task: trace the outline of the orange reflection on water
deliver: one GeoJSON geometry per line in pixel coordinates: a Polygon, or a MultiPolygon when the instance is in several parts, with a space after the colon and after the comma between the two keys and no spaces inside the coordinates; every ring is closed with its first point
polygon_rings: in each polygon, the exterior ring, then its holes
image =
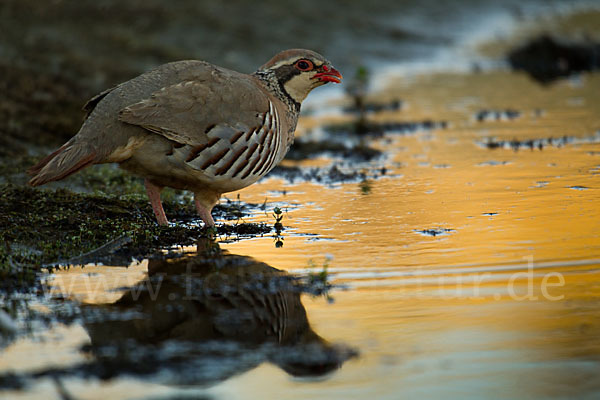
{"type": "MultiPolygon", "coordinates": [[[[332,189],[311,183],[287,184],[279,180],[267,180],[241,191],[241,199],[249,202],[280,201],[301,206],[286,213],[283,223],[296,232],[313,233],[332,240],[303,240],[278,250],[252,240],[228,246],[269,261],[287,263],[287,259],[304,254],[304,260],[330,253],[343,266],[420,266],[511,263],[531,256],[536,262],[600,258],[600,187],[598,183],[600,166],[600,76],[584,75],[585,84],[577,87],[565,81],[543,89],[520,75],[496,74],[435,76],[401,85],[390,92],[407,99],[408,107],[392,117],[401,120],[419,120],[425,118],[449,121],[449,128],[392,138],[391,144],[380,140],[376,145],[392,152],[394,159],[384,162],[390,176],[371,182],[370,194],[362,194],[358,184],[343,184],[332,189]],[[575,142],[559,147],[547,145],[542,149],[487,149],[482,144],[491,137],[497,140],[559,138],[566,134],[576,138],[575,142]],[[488,107],[501,110],[512,108],[522,113],[520,117],[507,121],[477,122],[474,116],[477,111],[488,107]],[[435,228],[451,229],[444,236],[424,237],[416,231],[435,228]],[[281,195],[270,191],[286,189],[289,194],[281,195]]],[[[259,215],[259,219],[270,223],[272,218],[259,215]]]]}

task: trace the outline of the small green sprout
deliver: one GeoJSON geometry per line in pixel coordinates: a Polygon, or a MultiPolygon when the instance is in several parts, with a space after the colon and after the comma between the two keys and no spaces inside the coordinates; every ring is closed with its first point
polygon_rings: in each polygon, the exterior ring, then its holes
{"type": "Polygon", "coordinates": [[[371,181],[365,178],[359,183],[359,187],[363,195],[367,195],[371,193],[372,187],[371,181]]]}

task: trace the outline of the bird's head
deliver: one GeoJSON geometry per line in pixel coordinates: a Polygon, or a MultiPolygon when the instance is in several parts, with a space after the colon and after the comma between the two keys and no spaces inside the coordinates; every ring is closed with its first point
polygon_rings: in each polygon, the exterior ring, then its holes
{"type": "Polygon", "coordinates": [[[296,103],[299,104],[303,101],[311,90],[328,82],[341,83],[342,77],[339,71],[334,68],[329,61],[319,54],[310,50],[300,49],[291,49],[279,53],[257,70],[255,74],[259,75],[266,75],[276,80],[280,89],[296,103]]]}

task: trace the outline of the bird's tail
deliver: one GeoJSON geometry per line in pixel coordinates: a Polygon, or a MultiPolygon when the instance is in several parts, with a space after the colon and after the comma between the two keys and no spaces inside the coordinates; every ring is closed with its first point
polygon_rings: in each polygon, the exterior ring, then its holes
{"type": "Polygon", "coordinates": [[[89,165],[94,164],[96,160],[96,152],[93,147],[84,143],[72,143],[68,142],[60,148],[30,168],[27,173],[33,176],[29,182],[30,186],[38,186],[53,181],[60,180],[84,168],[89,165]]]}

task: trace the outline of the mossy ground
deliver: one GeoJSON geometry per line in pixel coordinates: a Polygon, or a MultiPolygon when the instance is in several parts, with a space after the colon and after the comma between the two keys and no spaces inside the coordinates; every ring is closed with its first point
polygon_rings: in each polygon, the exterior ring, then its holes
{"type": "MultiPolygon", "coordinates": [[[[122,240],[120,245],[95,254],[99,261],[118,252],[120,256],[131,259],[145,257],[165,248],[193,244],[199,238],[213,233],[195,224],[186,224],[197,219],[192,205],[177,203],[175,193],[164,204],[166,212],[177,224],[165,227],[157,225],[151,208],[144,196],[138,194],[122,195],[107,195],[101,192],[93,194],[72,192],[66,189],[46,190],[11,184],[1,184],[0,190],[0,278],[6,285],[25,284],[33,279],[32,273],[50,265],[75,259],[96,250],[113,241],[122,240]]],[[[259,234],[270,231],[270,227],[254,224],[234,224],[217,228],[217,233],[230,234],[234,233],[259,234]]],[[[242,213],[240,203],[215,207],[215,215],[242,213]]]]}

